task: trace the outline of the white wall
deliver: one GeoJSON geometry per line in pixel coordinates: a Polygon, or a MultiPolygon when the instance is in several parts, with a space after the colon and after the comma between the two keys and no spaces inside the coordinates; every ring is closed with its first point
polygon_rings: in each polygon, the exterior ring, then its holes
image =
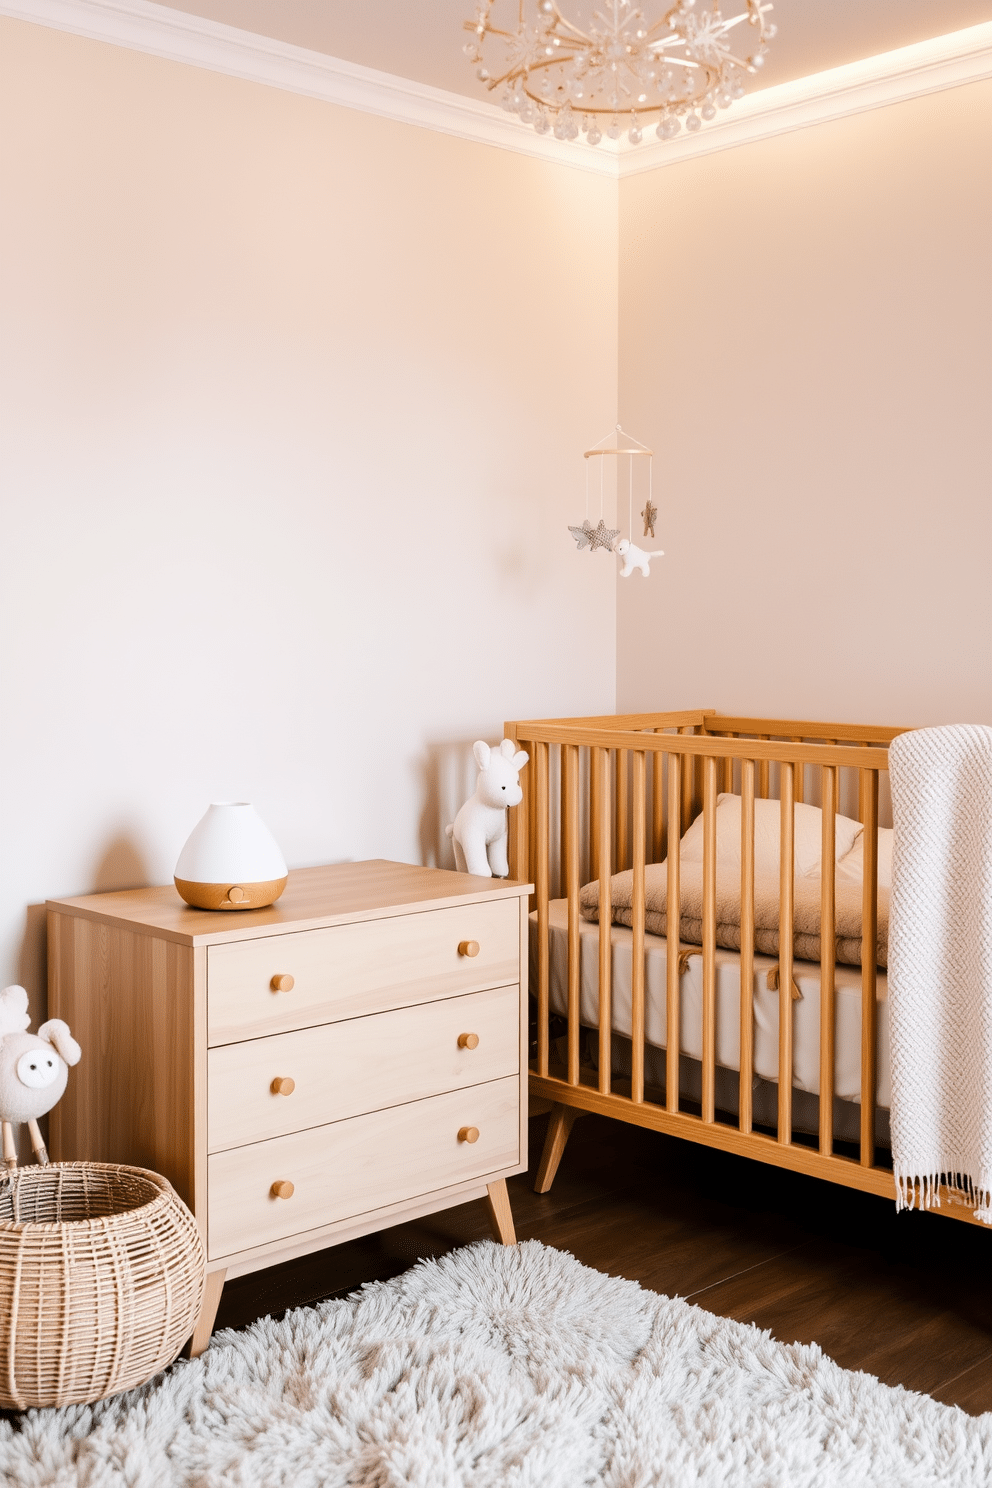
{"type": "Polygon", "coordinates": [[[581,450],[616,417],[617,183],[33,26],[0,20],[0,193],[5,221],[0,289],[4,653],[2,975],[41,993],[43,898],[169,879],[181,844],[211,798],[253,799],[293,865],[374,856],[431,860],[462,789],[466,742],[498,735],[504,718],[611,710],[615,697],[614,583],[610,565],[578,565],[564,529],[580,501],[581,450]]]}
{"type": "Polygon", "coordinates": [[[624,426],[658,451],[655,474],[661,512],[657,543],[668,552],[647,583],[636,575],[618,585],[618,707],[622,710],[700,705],[767,716],[916,724],[967,720],[992,723],[992,511],[989,446],[992,405],[992,83],[980,83],[756,143],[621,183],[620,404],[624,426]]]}

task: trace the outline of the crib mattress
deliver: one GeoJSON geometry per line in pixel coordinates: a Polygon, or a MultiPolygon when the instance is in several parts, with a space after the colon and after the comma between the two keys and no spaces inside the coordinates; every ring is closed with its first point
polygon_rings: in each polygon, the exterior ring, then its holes
{"type": "MultiPolygon", "coordinates": [[[[857,968],[838,966],[835,972],[835,1049],[834,1094],[837,1099],[860,1103],[861,1076],[861,973],[857,968]]],[[[796,960],[793,977],[802,996],[793,1002],[793,1088],[819,1096],[820,964],[796,960]]],[[[722,1069],[740,1071],[740,954],[716,949],[716,1063],[722,1069]]],[[[768,970],[779,963],[773,956],[754,954],[754,1074],[774,1084],[778,1078],[779,993],[767,987],[768,970]]],[[[645,1026],[647,1043],[660,1050],[667,1046],[667,944],[665,939],[645,932],[645,1026]]],[[[611,925],[612,1031],[629,1040],[631,1033],[631,977],[633,932],[627,927],[611,925]]],[[[691,955],[680,981],[680,1052],[696,1061],[702,1058],[702,951],[691,955]]],[[[549,908],[550,946],[550,1006],[556,1014],[567,1014],[567,900],[553,900],[549,908]]],[[[580,1021],[589,1028],[599,1025],[598,975],[599,925],[580,920],[580,1021]]],[[[886,974],[877,972],[877,1106],[887,1110],[890,1103],[889,1027],[886,974]]],[[[537,944],[536,914],[530,915],[532,964],[537,944]]]]}

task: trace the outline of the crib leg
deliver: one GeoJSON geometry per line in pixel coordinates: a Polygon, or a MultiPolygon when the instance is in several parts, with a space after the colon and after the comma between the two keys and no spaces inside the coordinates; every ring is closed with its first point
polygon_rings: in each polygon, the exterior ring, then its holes
{"type": "Polygon", "coordinates": [[[30,1118],[28,1124],[32,1147],[37,1162],[42,1165],[49,1165],[49,1155],[36,1119],[30,1118]]]}
{"type": "Polygon", "coordinates": [[[6,1167],[12,1173],[17,1170],[17,1153],[12,1124],[7,1121],[2,1121],[2,1134],[3,1156],[6,1167]]]}
{"type": "Polygon", "coordinates": [[[533,1190],[538,1193],[545,1193],[550,1190],[574,1123],[582,1113],[580,1108],[555,1104],[552,1108],[545,1142],[533,1190]]]}

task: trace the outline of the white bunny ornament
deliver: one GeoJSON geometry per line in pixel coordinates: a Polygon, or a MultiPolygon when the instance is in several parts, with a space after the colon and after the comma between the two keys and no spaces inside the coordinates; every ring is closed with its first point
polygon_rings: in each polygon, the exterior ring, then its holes
{"type": "Polygon", "coordinates": [[[514,741],[505,738],[495,750],[481,740],[473,744],[473,753],[480,770],[474,794],[461,807],[453,824],[446,827],[446,835],[452,839],[457,870],[482,877],[507,877],[509,873],[507,849],[507,807],[518,805],[524,796],[519,781],[519,771],[528,761],[528,753],[517,750],[514,741]]]}
{"type": "Polygon", "coordinates": [[[637,569],[645,577],[650,577],[650,563],[652,559],[664,556],[664,550],[646,551],[626,538],[622,538],[616,543],[615,552],[622,558],[623,562],[620,571],[620,577],[627,578],[637,569]]]}
{"type": "Polygon", "coordinates": [[[28,1123],[34,1153],[40,1163],[48,1163],[48,1157],[37,1120],[54,1107],[66,1089],[69,1066],[79,1063],[81,1051],[65,1022],[59,1019],[48,1020],[39,1029],[37,1035],[29,1033],[28,994],[23,987],[12,985],[0,991],[0,1120],[2,1124],[3,1154],[7,1170],[17,1169],[13,1125],[28,1123]]]}

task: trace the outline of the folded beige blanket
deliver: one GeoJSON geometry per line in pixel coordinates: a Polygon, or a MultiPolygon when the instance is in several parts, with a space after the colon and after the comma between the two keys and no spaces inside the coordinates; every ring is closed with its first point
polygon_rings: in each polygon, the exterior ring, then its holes
{"type": "MultiPolygon", "coordinates": [[[[820,877],[809,875],[795,878],[793,953],[797,960],[820,961],[820,877]]],[[[841,964],[861,966],[862,920],[862,884],[836,877],[836,961],[841,964]]],[[[779,874],[758,874],[755,878],[755,950],[768,955],[779,954],[779,874]]],[[[718,867],[716,882],[716,944],[735,951],[741,948],[740,922],[741,906],[739,869],[722,870],[718,867]]],[[[702,944],[702,864],[682,863],[680,879],[680,939],[685,943],[702,944]]],[[[667,932],[667,863],[647,865],[645,872],[645,930],[663,937],[667,932]]],[[[611,878],[612,922],[632,926],[632,872],[628,870],[611,878]]],[[[883,969],[887,964],[889,889],[879,884],[876,965],[883,969]]],[[[595,881],[584,886],[580,894],[580,911],[584,919],[598,921],[599,884],[595,881]]]]}

